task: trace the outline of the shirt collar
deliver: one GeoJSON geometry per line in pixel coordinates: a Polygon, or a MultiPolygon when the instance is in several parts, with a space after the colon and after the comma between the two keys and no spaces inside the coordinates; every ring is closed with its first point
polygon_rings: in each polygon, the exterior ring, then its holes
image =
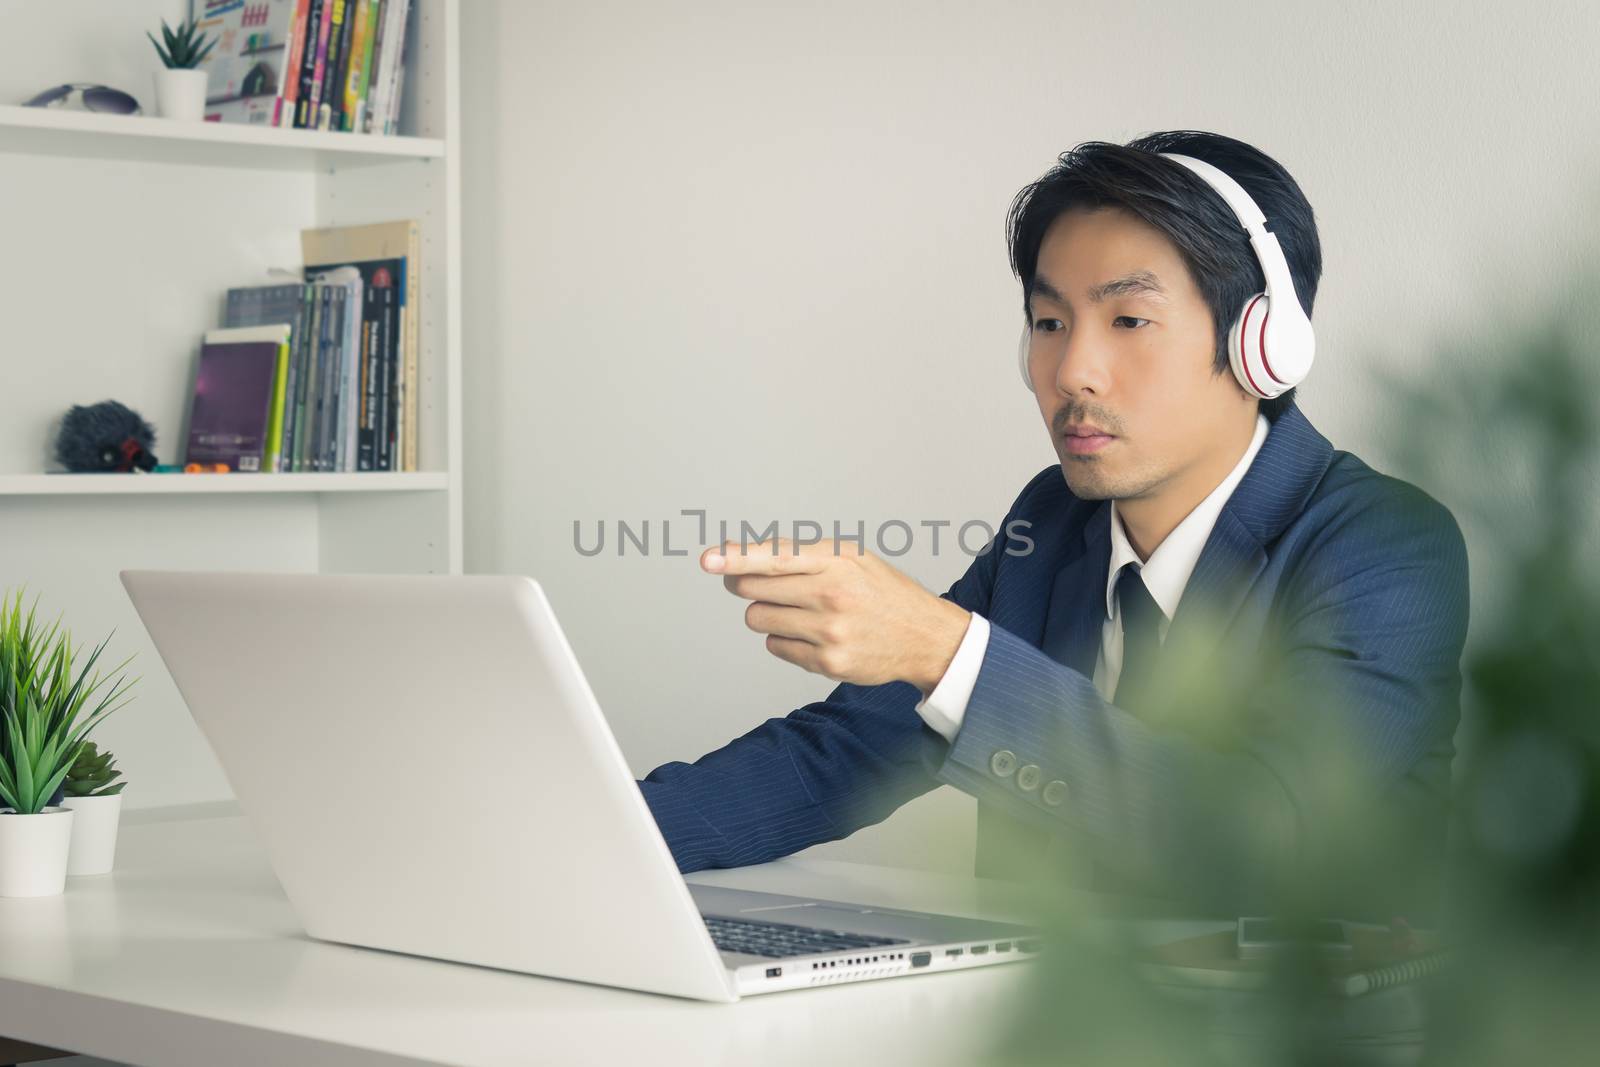
{"type": "Polygon", "coordinates": [[[1267,436],[1271,423],[1259,412],[1250,444],[1234,468],[1173,530],[1141,565],[1138,555],[1127,538],[1114,499],[1110,507],[1111,554],[1106,587],[1106,618],[1114,618],[1116,582],[1124,565],[1131,563],[1138,568],[1146,587],[1168,621],[1174,617],[1178,603],[1222,509],[1246,473],[1267,436]]]}

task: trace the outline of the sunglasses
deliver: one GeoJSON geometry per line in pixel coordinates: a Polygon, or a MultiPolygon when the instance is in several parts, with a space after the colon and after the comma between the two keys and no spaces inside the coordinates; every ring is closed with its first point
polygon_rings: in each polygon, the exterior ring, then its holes
{"type": "Polygon", "coordinates": [[[87,111],[126,115],[142,114],[142,110],[136,99],[128,93],[102,85],[83,83],[71,83],[45,90],[27,101],[24,106],[33,107],[61,106],[76,91],[87,111]]]}

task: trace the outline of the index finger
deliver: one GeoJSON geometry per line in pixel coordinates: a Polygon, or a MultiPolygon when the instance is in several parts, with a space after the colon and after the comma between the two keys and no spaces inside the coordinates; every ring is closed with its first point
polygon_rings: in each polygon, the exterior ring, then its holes
{"type": "Polygon", "coordinates": [[[826,565],[826,558],[813,550],[815,546],[779,538],[769,541],[746,543],[731,541],[707,549],[702,555],[700,561],[702,568],[709,572],[730,575],[745,574],[778,575],[819,573],[826,565]]]}

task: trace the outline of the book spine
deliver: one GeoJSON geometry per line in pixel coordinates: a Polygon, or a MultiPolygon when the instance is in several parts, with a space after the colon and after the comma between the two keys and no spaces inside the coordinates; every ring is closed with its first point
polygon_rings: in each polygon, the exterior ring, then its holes
{"type": "Polygon", "coordinates": [[[307,283],[305,297],[308,310],[308,321],[299,364],[299,378],[294,399],[296,405],[295,420],[295,437],[291,470],[306,471],[306,456],[311,430],[308,401],[314,401],[312,384],[321,325],[321,295],[317,286],[307,283]]]}
{"type": "Polygon", "coordinates": [[[270,401],[270,412],[261,468],[266,473],[278,473],[281,468],[281,450],[285,396],[290,349],[289,341],[285,339],[279,346],[270,401]]]}
{"type": "Polygon", "coordinates": [[[334,6],[325,77],[324,92],[319,111],[319,129],[337,130],[343,107],[343,81],[348,54],[349,32],[352,21],[353,0],[334,0],[334,6]]]}
{"type": "Polygon", "coordinates": [[[387,21],[389,16],[388,0],[372,0],[373,17],[372,46],[367,65],[359,128],[361,132],[370,133],[372,129],[373,113],[377,105],[381,81],[381,66],[387,21]]]}
{"type": "Polygon", "coordinates": [[[388,398],[389,390],[388,371],[389,361],[386,353],[380,353],[374,367],[373,442],[374,460],[374,469],[380,471],[390,471],[387,443],[388,425],[388,398]]]}
{"type": "Polygon", "coordinates": [[[356,0],[352,21],[354,28],[350,36],[351,49],[347,65],[347,73],[341,84],[343,97],[341,129],[347,132],[354,128],[353,123],[356,118],[368,47],[369,25],[371,10],[370,0],[356,0]]]}
{"type": "Polygon", "coordinates": [[[304,46],[304,30],[310,0],[297,0],[293,15],[288,26],[285,44],[285,56],[280,75],[278,96],[273,117],[273,126],[291,126],[298,96],[301,62],[304,46]]]}
{"type": "Polygon", "coordinates": [[[333,293],[335,287],[319,283],[318,301],[320,318],[316,360],[313,369],[311,386],[306,405],[306,414],[309,421],[308,439],[305,443],[304,469],[308,471],[320,471],[321,437],[321,417],[325,399],[323,388],[326,366],[330,353],[334,314],[333,293]]]}
{"type": "Polygon", "coordinates": [[[306,56],[302,66],[305,78],[300,93],[296,125],[305,128],[315,128],[320,100],[333,0],[311,0],[316,14],[308,18],[306,56]]]}
{"type": "Polygon", "coordinates": [[[346,364],[346,382],[347,404],[343,414],[344,421],[341,429],[344,457],[341,469],[352,471],[357,470],[359,418],[361,397],[360,386],[361,367],[376,329],[375,318],[378,306],[375,288],[370,284],[364,284],[362,291],[362,304],[361,325],[355,349],[351,352],[346,364]]]}
{"type": "Polygon", "coordinates": [[[357,470],[367,471],[376,470],[375,434],[376,368],[382,350],[383,336],[387,334],[391,288],[379,289],[383,317],[379,323],[379,335],[362,352],[360,380],[360,400],[358,420],[357,470]]]}
{"type": "Polygon", "coordinates": [[[347,305],[347,325],[339,370],[339,404],[334,428],[336,447],[335,469],[341,471],[352,469],[352,457],[349,445],[350,414],[353,397],[354,366],[359,357],[362,333],[366,312],[366,287],[364,283],[351,288],[356,298],[347,305]]]}
{"type": "Polygon", "coordinates": [[[296,400],[301,374],[301,362],[304,356],[306,332],[309,326],[309,314],[303,285],[289,286],[293,291],[296,306],[290,341],[290,353],[285,385],[284,426],[280,452],[279,471],[289,471],[293,469],[293,446],[296,423],[296,400]]]}
{"type": "Polygon", "coordinates": [[[325,471],[333,470],[336,453],[336,439],[333,431],[338,401],[337,393],[345,339],[348,290],[342,285],[331,287],[334,305],[333,328],[330,334],[330,346],[321,383],[324,393],[324,401],[319,413],[319,434],[318,469],[325,471]]]}
{"type": "Polygon", "coordinates": [[[409,319],[408,339],[403,351],[403,407],[400,413],[405,451],[402,457],[405,471],[417,469],[418,394],[419,354],[421,340],[420,317],[421,308],[420,299],[421,274],[420,257],[420,233],[417,225],[413,222],[409,228],[409,244],[407,274],[407,311],[409,319]]]}
{"type": "Polygon", "coordinates": [[[394,59],[389,77],[389,87],[386,99],[383,133],[394,134],[399,132],[403,98],[404,72],[408,51],[408,23],[411,0],[394,0],[398,9],[395,25],[396,37],[393,55],[394,59]]]}

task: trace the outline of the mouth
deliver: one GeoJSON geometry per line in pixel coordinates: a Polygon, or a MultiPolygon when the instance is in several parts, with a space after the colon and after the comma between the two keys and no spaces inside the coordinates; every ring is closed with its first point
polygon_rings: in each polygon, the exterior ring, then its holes
{"type": "Polygon", "coordinates": [[[1071,455],[1087,455],[1101,451],[1114,440],[1113,436],[1090,424],[1077,424],[1066,427],[1062,435],[1065,450],[1071,455]]]}

